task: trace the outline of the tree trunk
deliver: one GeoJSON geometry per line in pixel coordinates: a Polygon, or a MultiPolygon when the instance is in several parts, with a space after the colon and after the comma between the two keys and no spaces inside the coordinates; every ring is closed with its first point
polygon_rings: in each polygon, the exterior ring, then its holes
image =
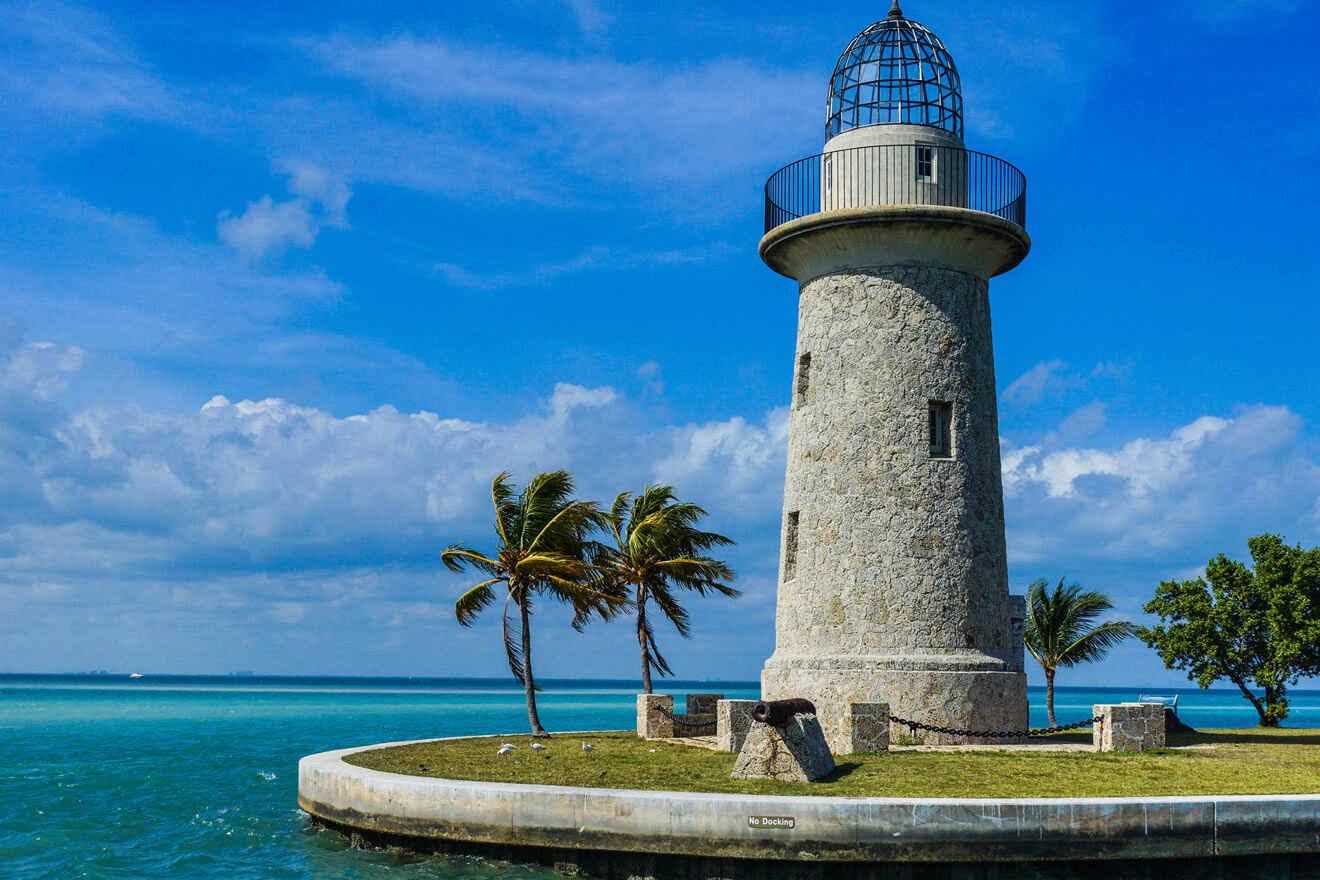
{"type": "Polygon", "coordinates": [[[651,672],[651,660],[646,632],[645,592],[643,587],[638,586],[636,600],[637,614],[637,634],[640,647],[642,675],[642,686],[644,694],[651,694],[653,686],[651,672]]]}
{"type": "MultiPolygon", "coordinates": [[[[1230,679],[1236,684],[1258,713],[1260,726],[1265,727],[1278,727],[1278,719],[1271,719],[1264,704],[1255,696],[1245,684],[1243,680],[1230,675],[1230,679]]],[[[1267,700],[1268,698],[1268,688],[1267,690],[1267,700]]]]}
{"type": "Polygon", "coordinates": [[[1055,670],[1051,668],[1046,668],[1045,670],[1047,693],[1047,704],[1048,722],[1051,727],[1057,726],[1055,711],[1055,691],[1054,686],[1055,670]]]}
{"type": "Polygon", "coordinates": [[[532,668],[530,625],[529,613],[525,604],[520,604],[521,628],[523,663],[523,674],[530,730],[533,737],[550,737],[540,722],[536,703],[535,686],[532,668]]]}
{"type": "Polygon", "coordinates": [[[1286,717],[1287,712],[1286,707],[1281,709],[1276,705],[1282,697],[1282,688],[1277,689],[1271,686],[1265,686],[1265,701],[1266,713],[1261,722],[1263,727],[1278,727],[1282,718],[1286,717]]]}

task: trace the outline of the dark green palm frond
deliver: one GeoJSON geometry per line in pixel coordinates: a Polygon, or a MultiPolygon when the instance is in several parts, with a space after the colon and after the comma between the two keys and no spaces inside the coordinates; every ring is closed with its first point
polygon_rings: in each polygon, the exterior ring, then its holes
{"type": "Polygon", "coordinates": [[[587,535],[594,531],[607,526],[607,516],[601,513],[594,502],[576,501],[564,505],[547,520],[524,549],[529,552],[558,548],[578,555],[587,535]]]}
{"type": "Polygon", "coordinates": [[[667,661],[661,653],[656,642],[654,632],[649,622],[645,628],[644,636],[647,642],[649,656],[651,668],[658,674],[662,676],[671,676],[673,673],[667,661]]]}
{"type": "Polygon", "coordinates": [[[493,576],[500,575],[499,563],[464,545],[454,544],[441,552],[441,561],[450,571],[461,572],[467,564],[493,576]]]}
{"type": "Polygon", "coordinates": [[[614,540],[615,547],[622,548],[625,543],[622,530],[625,517],[632,498],[631,493],[622,491],[615,499],[608,514],[608,528],[614,540]]]}
{"type": "Polygon", "coordinates": [[[511,602],[512,594],[506,598],[503,613],[503,635],[506,654],[511,673],[519,683],[525,685],[524,662],[521,640],[521,631],[514,628],[509,616],[509,609],[511,602]]]}
{"type": "Polygon", "coordinates": [[[532,550],[533,541],[564,507],[569,504],[574,487],[573,479],[566,470],[537,474],[528,483],[519,497],[519,506],[522,513],[517,545],[521,550],[532,550]]]}
{"type": "Polygon", "coordinates": [[[495,602],[496,596],[491,588],[492,584],[502,581],[504,578],[492,578],[472,588],[463,594],[456,602],[455,611],[458,622],[463,626],[471,626],[480,612],[495,602]]]}
{"type": "Polygon", "coordinates": [[[665,584],[659,583],[649,584],[649,592],[652,599],[683,637],[688,637],[690,633],[688,613],[676,600],[665,584]]]}
{"type": "Polygon", "coordinates": [[[1114,621],[1102,624],[1081,637],[1066,649],[1059,659],[1059,665],[1071,666],[1086,662],[1092,662],[1100,659],[1113,647],[1135,634],[1135,626],[1125,621],[1114,621]]]}
{"type": "Polygon", "coordinates": [[[1029,588],[1027,599],[1027,617],[1024,623],[1024,640],[1029,651],[1047,669],[1092,661],[1100,658],[1112,647],[1135,633],[1135,626],[1123,621],[1111,621],[1097,626],[1095,621],[1114,607],[1108,597],[1096,591],[1085,591],[1078,585],[1067,585],[1062,578],[1052,591],[1044,580],[1035,581],[1029,588]]]}
{"type": "Polygon", "coordinates": [[[517,514],[516,493],[510,484],[511,475],[506,471],[496,476],[492,482],[491,493],[496,520],[496,530],[502,546],[511,546],[511,537],[515,532],[517,514]]]}

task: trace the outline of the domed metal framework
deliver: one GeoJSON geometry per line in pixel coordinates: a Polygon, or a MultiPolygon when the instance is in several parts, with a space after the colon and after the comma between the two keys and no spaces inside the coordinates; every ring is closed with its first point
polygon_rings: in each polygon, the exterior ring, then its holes
{"type": "Polygon", "coordinates": [[[926,125],[940,128],[961,138],[963,134],[963,100],[958,72],[950,54],[936,35],[919,23],[905,18],[896,0],[887,18],[868,27],[852,41],[839,58],[831,80],[827,108],[826,139],[851,129],[876,124],[900,123],[926,125]]]}

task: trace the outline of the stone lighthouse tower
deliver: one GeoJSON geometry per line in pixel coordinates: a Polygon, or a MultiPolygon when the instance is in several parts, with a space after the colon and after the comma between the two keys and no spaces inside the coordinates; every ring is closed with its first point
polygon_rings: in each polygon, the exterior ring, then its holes
{"type": "MultiPolygon", "coordinates": [[[[849,702],[888,702],[894,715],[953,728],[998,730],[1026,728],[1027,706],[1021,635],[1022,599],[1008,595],[1003,506],[988,280],[1017,266],[1031,247],[1025,228],[1025,178],[1011,163],[964,148],[961,83],[952,57],[932,31],[905,17],[896,0],[887,17],[862,31],[840,55],[829,86],[824,153],[787,165],[766,184],[766,231],[758,250],[770,268],[799,282],[799,316],[780,562],[775,649],[761,674],[764,698],[806,697],[814,700],[831,746],[841,751],[849,702]]],[[[925,735],[926,741],[976,742],[957,735],[925,735]]]]}

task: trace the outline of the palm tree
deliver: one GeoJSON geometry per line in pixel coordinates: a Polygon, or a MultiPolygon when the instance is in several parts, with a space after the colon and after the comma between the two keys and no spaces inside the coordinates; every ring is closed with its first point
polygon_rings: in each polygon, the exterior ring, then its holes
{"type": "Polygon", "coordinates": [[[572,476],[563,470],[536,475],[519,494],[505,471],[494,478],[492,485],[497,550],[489,556],[457,543],[443,551],[440,558],[452,572],[471,566],[489,577],[466,592],[456,601],[455,613],[461,626],[471,626],[480,612],[497,601],[496,584],[504,584],[503,629],[505,648],[510,670],[525,689],[530,729],[534,737],[548,737],[537,713],[532,659],[530,621],[534,596],[539,594],[570,603],[574,610],[573,628],[580,630],[594,613],[608,620],[626,600],[588,585],[595,572],[585,559],[599,551],[589,536],[606,523],[603,515],[593,502],[570,500],[574,489],[572,476]],[[516,607],[520,618],[519,632],[516,636],[510,620],[510,605],[516,607]]]}
{"type": "Polygon", "coordinates": [[[735,572],[723,562],[702,554],[712,547],[730,545],[733,541],[723,535],[698,530],[695,525],[707,512],[695,504],[679,502],[670,486],[651,486],[635,497],[625,491],[616,498],[606,519],[615,546],[604,546],[593,562],[600,573],[596,588],[603,593],[630,592],[637,616],[636,631],[640,649],[644,693],[652,693],[652,670],[661,675],[671,674],[671,668],[657,647],[654,630],[647,613],[651,599],[684,638],[690,635],[688,615],[674,594],[682,588],[703,595],[713,591],[734,598],[741,592],[723,582],[733,580],[735,572]]]}
{"type": "Polygon", "coordinates": [[[1093,627],[1096,618],[1113,608],[1111,600],[1101,592],[1084,590],[1076,584],[1066,586],[1062,578],[1051,593],[1045,580],[1038,580],[1029,586],[1024,634],[1025,646],[1041,665],[1046,676],[1048,717],[1050,726],[1057,725],[1054,707],[1054,680],[1057,669],[1100,659],[1116,644],[1135,634],[1135,625],[1125,621],[1109,621],[1093,627]]]}

